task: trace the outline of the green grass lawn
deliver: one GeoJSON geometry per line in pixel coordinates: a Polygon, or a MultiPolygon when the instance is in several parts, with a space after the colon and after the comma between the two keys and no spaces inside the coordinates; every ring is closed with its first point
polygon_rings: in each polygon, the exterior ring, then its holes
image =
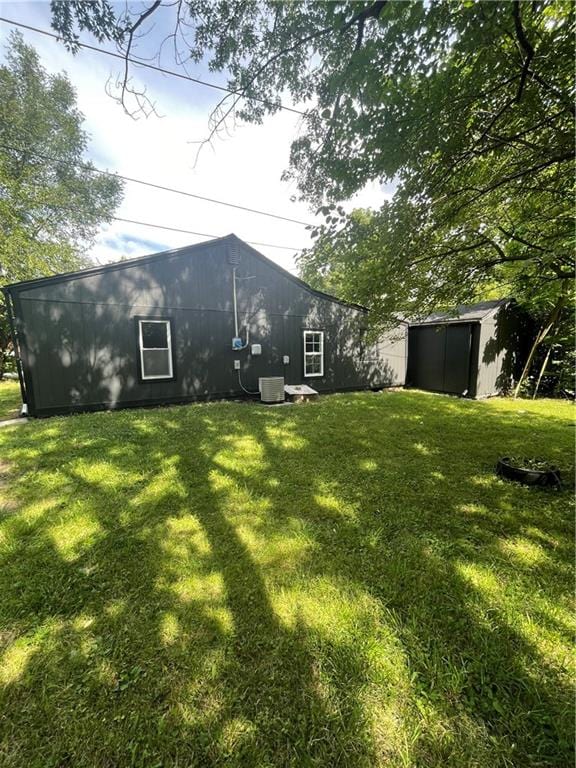
{"type": "Polygon", "coordinates": [[[54,418],[0,430],[0,761],[1,768],[108,768],[170,766],[323,767],[330,768],[567,766],[573,763],[572,493],[528,489],[496,479],[493,469],[498,454],[541,455],[556,461],[568,478],[573,470],[573,409],[567,402],[490,400],[476,403],[412,391],[327,396],[314,404],[281,408],[225,403],[54,418]]]}
{"type": "Polygon", "coordinates": [[[19,414],[21,406],[20,386],[18,381],[8,380],[0,380],[0,421],[16,418],[19,414]]]}

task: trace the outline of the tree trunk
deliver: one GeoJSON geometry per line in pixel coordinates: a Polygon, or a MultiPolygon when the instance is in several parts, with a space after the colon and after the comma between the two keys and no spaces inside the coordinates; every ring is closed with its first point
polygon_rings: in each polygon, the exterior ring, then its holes
{"type": "Polygon", "coordinates": [[[539,373],[532,398],[532,399],[536,399],[541,381],[545,372],[547,366],[551,355],[552,349],[552,344],[550,344],[539,373]]]}
{"type": "Polygon", "coordinates": [[[4,374],[5,366],[6,354],[6,350],[2,348],[0,348],[0,381],[2,381],[4,374]]]}
{"type": "Polygon", "coordinates": [[[542,325],[536,337],[532,346],[522,373],[514,391],[514,398],[517,398],[523,383],[530,371],[534,358],[539,346],[548,335],[556,323],[560,315],[565,299],[566,282],[563,282],[559,296],[553,309],[546,321],[542,325]]]}

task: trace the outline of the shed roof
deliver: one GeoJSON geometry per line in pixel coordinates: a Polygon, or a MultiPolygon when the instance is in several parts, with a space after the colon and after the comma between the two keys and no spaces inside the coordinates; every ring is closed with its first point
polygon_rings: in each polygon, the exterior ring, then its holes
{"type": "Polygon", "coordinates": [[[413,326],[467,322],[481,322],[497,312],[502,307],[509,303],[511,299],[505,298],[506,299],[493,300],[481,302],[473,305],[463,305],[456,308],[455,313],[449,312],[440,312],[432,314],[420,321],[409,323],[413,326]]]}
{"type": "Polygon", "coordinates": [[[24,290],[48,284],[68,281],[106,272],[126,269],[136,265],[140,265],[160,260],[174,256],[185,256],[202,250],[214,244],[239,243],[255,256],[273,268],[283,276],[313,295],[368,313],[367,307],[347,301],[313,288],[308,284],[268,258],[237,236],[232,233],[222,237],[179,248],[117,262],[87,268],[80,270],[10,284],[3,287],[7,292],[24,290]]]}

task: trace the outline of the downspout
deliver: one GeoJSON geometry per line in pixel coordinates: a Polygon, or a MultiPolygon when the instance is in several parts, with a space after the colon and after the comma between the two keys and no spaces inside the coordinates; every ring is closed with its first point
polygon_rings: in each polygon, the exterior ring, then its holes
{"type": "Polygon", "coordinates": [[[232,273],[233,279],[233,307],[234,313],[235,333],[235,337],[238,338],[238,324],[237,301],[236,278],[236,267],[233,267],[232,273]]]}
{"type": "MultiPolygon", "coordinates": [[[[239,328],[237,304],[237,279],[244,280],[253,278],[251,277],[237,278],[236,273],[236,267],[233,267],[232,271],[233,283],[233,307],[235,331],[235,337],[239,339],[239,328]]],[[[241,351],[245,349],[249,346],[249,326],[247,321],[245,326],[246,334],[246,339],[243,345],[234,351],[241,351]]]]}
{"type": "Polygon", "coordinates": [[[3,288],[2,291],[4,295],[7,309],[8,322],[12,339],[18,377],[20,386],[22,403],[21,416],[26,416],[28,413],[28,406],[20,352],[20,347],[16,331],[11,294],[7,288],[3,288]]]}
{"type": "MultiPolygon", "coordinates": [[[[232,270],[233,284],[233,308],[234,316],[235,338],[239,338],[239,328],[237,304],[236,266],[234,266],[232,270]]],[[[257,395],[261,393],[248,390],[242,383],[240,367],[237,371],[239,385],[244,392],[250,395],[257,395]]],[[[246,322],[246,342],[240,347],[234,351],[240,351],[246,349],[249,345],[249,326],[246,322]]],[[[239,278],[242,279],[252,279],[250,278],[239,278]]]]}

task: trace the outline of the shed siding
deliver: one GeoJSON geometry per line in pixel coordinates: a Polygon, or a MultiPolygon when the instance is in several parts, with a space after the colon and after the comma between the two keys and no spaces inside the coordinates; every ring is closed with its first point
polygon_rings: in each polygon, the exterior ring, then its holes
{"type": "Polygon", "coordinates": [[[533,338],[534,329],[530,320],[526,315],[517,309],[504,306],[482,323],[479,345],[478,360],[477,397],[486,397],[499,393],[507,393],[515,380],[519,378],[526,357],[533,338]]]}
{"type": "Polygon", "coordinates": [[[403,384],[406,360],[406,329],[365,348],[364,335],[367,319],[365,311],[316,295],[280,273],[273,265],[236,240],[241,257],[237,270],[238,312],[242,338],[248,325],[251,343],[262,344],[262,356],[252,356],[249,350],[234,352],[230,346],[234,331],[232,268],[228,262],[228,244],[220,242],[158,260],[21,288],[17,293],[18,323],[27,347],[26,374],[33,396],[32,411],[41,415],[88,407],[109,407],[243,394],[232,361],[240,359],[243,386],[256,392],[259,376],[284,376],[288,384],[308,383],[320,391],[403,384]],[[137,317],[172,317],[175,380],[142,381],[138,374],[137,317]],[[303,329],[323,329],[325,344],[324,375],[320,378],[304,379],[303,329]],[[290,365],[283,365],[283,355],[290,356],[290,365]]]}
{"type": "Polygon", "coordinates": [[[533,333],[530,321],[519,309],[509,302],[495,301],[468,307],[461,317],[472,318],[480,314],[481,318],[471,321],[449,320],[443,323],[428,321],[410,326],[407,383],[425,389],[480,398],[507,392],[520,373],[533,333]]]}
{"type": "Polygon", "coordinates": [[[503,388],[499,379],[507,352],[505,348],[497,349],[494,344],[496,323],[492,318],[483,322],[480,326],[477,373],[476,380],[476,396],[480,398],[499,393],[503,388]],[[490,347],[494,347],[493,352],[490,347]]]}

